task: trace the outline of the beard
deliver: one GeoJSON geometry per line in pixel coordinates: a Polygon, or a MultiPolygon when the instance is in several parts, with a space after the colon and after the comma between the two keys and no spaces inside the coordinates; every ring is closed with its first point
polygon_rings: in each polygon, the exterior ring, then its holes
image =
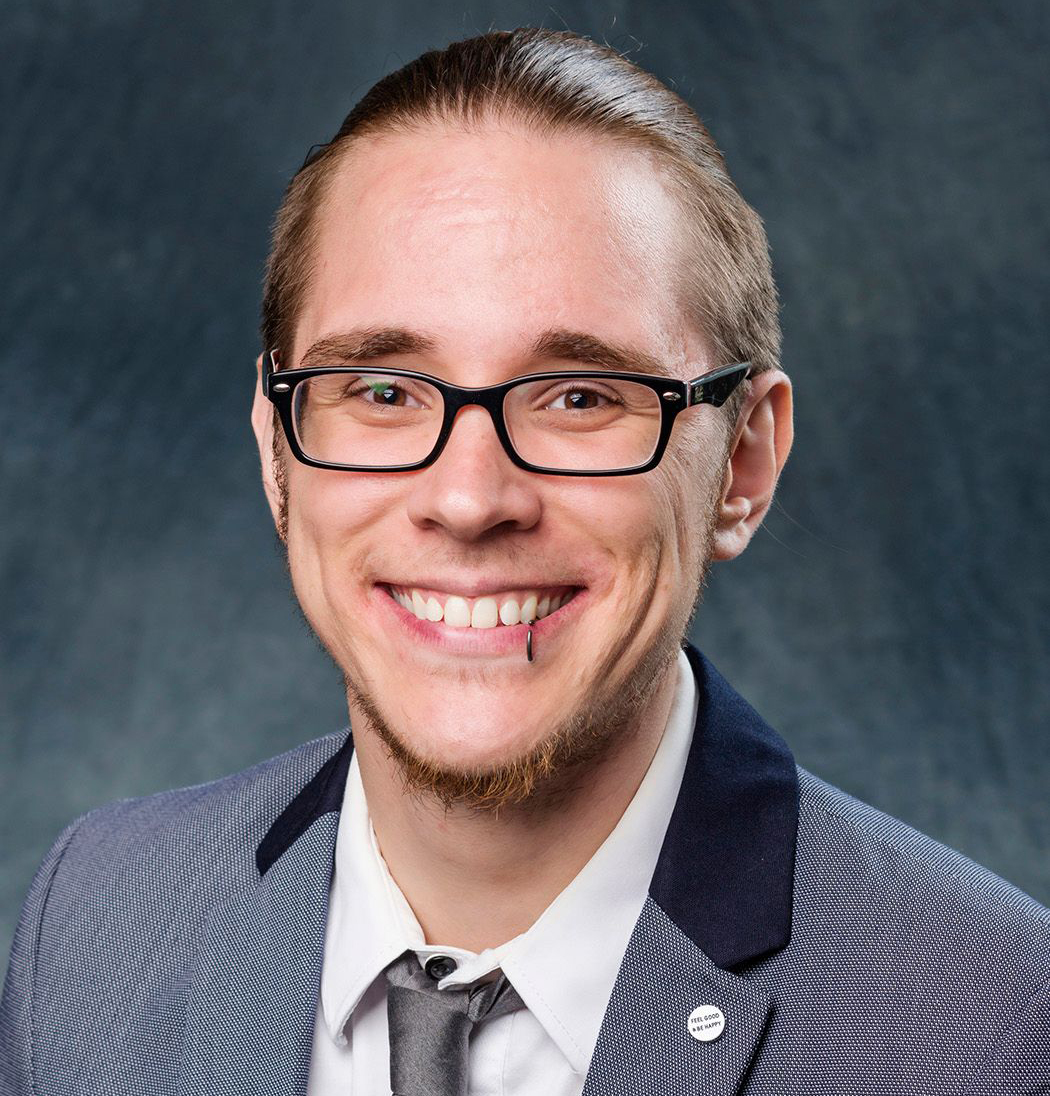
{"type": "Polygon", "coordinates": [[[622,680],[616,681],[616,669],[623,666],[634,633],[629,628],[596,667],[590,688],[578,695],[575,705],[534,746],[519,754],[482,767],[461,767],[425,757],[414,749],[408,736],[385,717],[377,696],[364,686],[361,678],[342,670],[348,702],[359,711],[399,771],[404,793],[441,804],[447,812],[454,807],[496,816],[507,807],[531,813],[548,813],[577,792],[595,770],[625,747],[644,728],[646,712],[668,673],[673,671],[687,629],[701,602],[710,565],[711,525],[708,521],[699,568],[696,597],[688,612],[673,612],[622,680]]]}
{"type": "MultiPolygon", "coordinates": [[[[374,696],[359,686],[349,675],[343,675],[349,700],[355,704],[398,768],[405,793],[441,803],[446,810],[456,807],[497,815],[507,806],[548,811],[574,792],[579,781],[629,740],[630,731],[640,727],[640,718],[677,655],[679,641],[669,637],[651,645],[623,683],[613,688],[597,686],[534,745],[523,753],[484,767],[459,767],[422,757],[384,716],[374,696]]],[[[608,676],[599,674],[598,681],[608,681],[608,676]]]]}
{"type": "MultiPolygon", "coordinates": [[[[702,599],[711,566],[717,493],[704,507],[692,605],[673,610],[622,681],[616,682],[616,669],[622,666],[636,629],[625,626],[618,642],[605,652],[591,678],[593,685],[579,696],[574,707],[534,745],[523,753],[483,767],[459,767],[424,757],[413,748],[408,738],[385,717],[377,696],[366,687],[363,675],[350,673],[298,608],[309,630],[342,674],[348,702],[362,714],[369,729],[383,744],[389,758],[396,764],[406,794],[442,804],[446,811],[456,807],[495,816],[508,807],[543,814],[573,795],[595,767],[611,759],[643,729],[645,712],[672,667],[702,599]]],[[[277,535],[289,575],[287,478],[281,473],[277,478],[280,501],[277,535]]]]}

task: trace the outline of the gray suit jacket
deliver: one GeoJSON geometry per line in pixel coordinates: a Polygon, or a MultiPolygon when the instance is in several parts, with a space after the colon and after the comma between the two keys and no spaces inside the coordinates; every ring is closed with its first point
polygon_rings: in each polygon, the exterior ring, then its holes
{"type": "MultiPolygon", "coordinates": [[[[647,899],[622,961],[587,1079],[584,1096],[787,1096],[791,1094],[951,1096],[1050,1092],[1050,911],[971,861],[797,768],[784,742],[695,649],[686,648],[700,687],[698,718],[687,768],[647,899]],[[726,1018],[722,1035],[706,1043],[689,1034],[688,1017],[701,1006],[718,1006],[726,1018]]],[[[307,1084],[337,823],[352,743],[345,729],[217,782],[108,805],[77,819],[58,837],[30,890],[18,928],[0,1009],[0,1093],[4,1096],[302,1094],[307,1084]]]]}

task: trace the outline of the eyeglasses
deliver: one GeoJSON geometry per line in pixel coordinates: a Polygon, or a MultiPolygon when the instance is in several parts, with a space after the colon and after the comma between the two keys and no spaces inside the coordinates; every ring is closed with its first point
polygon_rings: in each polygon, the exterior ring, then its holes
{"type": "Polygon", "coordinates": [[[631,475],[652,470],[662,458],[678,414],[700,403],[720,407],[743,379],[750,376],[750,361],[725,365],[686,382],[648,374],[597,370],[533,373],[491,386],[473,388],[456,386],[424,373],[400,369],[369,370],[340,366],[279,370],[275,350],[264,355],[263,392],[277,408],[289,446],[298,461],[314,467],[353,471],[394,472],[422,469],[437,461],[450,436],[458,411],[474,405],[487,409],[507,456],[519,468],[542,474],[584,476],[631,475]]]}

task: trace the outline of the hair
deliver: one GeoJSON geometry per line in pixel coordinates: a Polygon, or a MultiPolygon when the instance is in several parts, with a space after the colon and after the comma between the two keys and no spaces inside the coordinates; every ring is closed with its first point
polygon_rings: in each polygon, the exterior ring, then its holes
{"type": "MultiPolygon", "coordinates": [[[[261,328],[264,350],[275,349],[286,363],[291,356],[296,326],[313,270],[318,234],[318,211],[325,198],[327,183],[345,150],[358,138],[417,130],[429,123],[457,123],[470,128],[492,118],[509,118],[539,133],[593,135],[649,151],[680,203],[688,236],[680,279],[680,304],[708,341],[717,364],[749,360],[756,374],[779,366],[780,338],[777,297],[763,224],[730,179],[722,153],[693,109],[677,94],[614,49],[569,32],[525,26],[512,31],[491,32],[426,53],[377,82],[354,107],[330,142],[311,155],[289,184],[274,222],[271,251],[266,265],[261,328]]],[[[739,385],[725,406],[729,421],[734,422],[750,385],[739,385]]]]}

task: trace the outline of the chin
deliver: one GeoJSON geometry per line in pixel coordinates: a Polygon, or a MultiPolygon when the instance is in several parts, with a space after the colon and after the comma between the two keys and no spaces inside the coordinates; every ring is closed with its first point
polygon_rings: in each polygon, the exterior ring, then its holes
{"type": "Polygon", "coordinates": [[[488,720],[455,721],[450,723],[429,722],[425,734],[420,734],[419,724],[389,728],[401,743],[405,751],[414,755],[422,762],[444,769],[462,772],[487,771],[513,764],[521,758],[533,752],[544,736],[542,728],[524,728],[505,711],[501,715],[488,720]]]}

